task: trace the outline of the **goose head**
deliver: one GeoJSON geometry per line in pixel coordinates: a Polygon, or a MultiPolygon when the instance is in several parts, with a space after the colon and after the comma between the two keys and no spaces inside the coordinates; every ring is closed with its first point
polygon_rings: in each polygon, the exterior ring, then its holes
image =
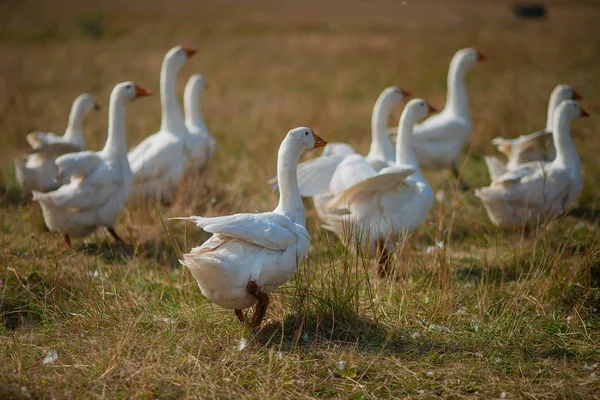
{"type": "Polygon", "coordinates": [[[579,118],[589,117],[591,115],[583,109],[577,101],[573,100],[565,100],[560,103],[558,110],[558,114],[565,115],[569,122],[570,122],[579,118]]]}
{"type": "Polygon", "coordinates": [[[580,94],[575,91],[570,85],[566,84],[558,84],[554,89],[551,96],[555,98],[558,105],[564,100],[581,100],[584,98],[580,94]]]}
{"type": "Polygon", "coordinates": [[[285,141],[289,143],[294,148],[298,149],[299,154],[303,154],[309,151],[317,148],[326,146],[327,142],[316,134],[315,134],[311,128],[303,127],[299,127],[289,131],[286,137],[285,141]]]}
{"type": "Polygon", "coordinates": [[[405,107],[404,113],[411,114],[415,121],[420,120],[431,114],[439,112],[436,108],[430,105],[426,100],[417,98],[409,101],[405,107]]]}
{"type": "Polygon", "coordinates": [[[452,64],[457,64],[457,66],[460,66],[463,71],[469,70],[475,67],[478,63],[487,61],[488,60],[486,56],[475,48],[465,48],[456,52],[455,56],[453,57],[452,64]]]}
{"type": "Polygon", "coordinates": [[[164,62],[174,66],[179,67],[183,65],[185,61],[197,52],[195,49],[178,45],[169,50],[165,56],[164,62]]]}
{"type": "Polygon", "coordinates": [[[149,90],[144,88],[138,85],[132,81],[126,81],[128,82],[123,82],[115,86],[111,95],[116,97],[116,98],[124,100],[128,102],[132,101],[137,98],[147,96],[153,93],[149,90]]]}
{"type": "Polygon", "coordinates": [[[88,93],[83,93],[76,98],[74,102],[73,107],[77,109],[84,115],[93,109],[98,110],[101,108],[95,101],[92,95],[88,93]]]}
{"type": "Polygon", "coordinates": [[[208,87],[204,78],[201,74],[195,74],[191,76],[190,77],[186,86],[186,90],[189,86],[189,90],[194,94],[199,95],[202,91],[208,87]]]}
{"type": "Polygon", "coordinates": [[[392,105],[392,106],[401,102],[406,98],[412,97],[412,93],[402,88],[395,86],[390,86],[383,90],[379,97],[382,103],[388,105],[392,105]]]}

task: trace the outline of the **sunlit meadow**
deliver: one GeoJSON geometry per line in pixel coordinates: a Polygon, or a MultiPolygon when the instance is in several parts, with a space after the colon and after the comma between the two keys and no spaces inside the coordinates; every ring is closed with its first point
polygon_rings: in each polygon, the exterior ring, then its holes
{"type": "MultiPolygon", "coordinates": [[[[548,17],[538,22],[516,19],[511,1],[475,0],[190,1],[8,1],[0,2],[0,313],[0,398],[163,398],[477,398],[580,399],[600,397],[600,254],[598,205],[600,201],[600,3],[592,0],[547,0],[548,17]],[[273,210],[278,198],[266,183],[275,173],[276,151],[283,136],[294,126],[309,126],[328,141],[347,141],[364,153],[368,148],[371,108],[380,91],[389,84],[400,86],[442,108],[448,62],[457,48],[475,46],[490,58],[470,73],[466,82],[475,129],[460,170],[467,182],[476,187],[489,183],[482,155],[495,153],[489,141],[499,135],[511,137],[543,128],[549,93],[557,83],[570,83],[584,98],[582,105],[593,117],[573,122],[573,137],[582,159],[585,187],[569,214],[532,233],[506,232],[492,226],[474,193],[455,191],[456,182],[447,171],[426,173],[438,198],[428,219],[395,253],[393,277],[379,278],[374,261],[347,251],[335,236],[321,229],[310,201],[305,202],[313,249],[293,280],[275,292],[263,327],[255,331],[240,324],[232,312],[213,305],[202,296],[190,272],[178,265],[178,255],[210,237],[194,226],[167,220],[171,216],[205,215],[273,210]],[[163,53],[178,43],[199,49],[183,68],[178,78],[180,94],[189,74],[202,73],[209,85],[202,99],[203,115],[218,144],[215,158],[206,169],[186,177],[171,208],[141,203],[129,204],[116,228],[129,245],[119,246],[102,230],[68,248],[59,236],[46,231],[39,206],[23,196],[15,182],[12,158],[28,148],[24,136],[31,131],[63,132],[72,100],[81,92],[91,92],[104,107],[85,121],[86,139],[91,149],[100,149],[106,139],[108,95],[116,83],[130,79],[156,92],[163,53]]],[[[136,100],[127,110],[127,144],[132,147],[160,126],[159,97],[136,100]]],[[[399,108],[389,124],[398,123],[399,108]]]]}

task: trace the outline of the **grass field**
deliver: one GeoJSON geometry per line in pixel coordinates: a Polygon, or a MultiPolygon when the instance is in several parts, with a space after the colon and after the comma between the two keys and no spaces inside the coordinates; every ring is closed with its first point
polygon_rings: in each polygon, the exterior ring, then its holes
{"type": "MultiPolygon", "coordinates": [[[[0,314],[0,398],[163,398],[478,398],[575,399],[600,398],[600,234],[600,139],[600,3],[590,0],[548,0],[549,14],[545,21],[518,21],[511,13],[512,1],[411,0],[253,1],[100,1],[12,1],[0,2],[0,314]],[[456,192],[447,172],[426,173],[434,190],[443,194],[424,225],[396,252],[396,279],[379,279],[372,261],[348,254],[334,236],[318,228],[315,211],[306,203],[313,250],[293,281],[277,290],[262,328],[254,331],[240,324],[231,311],[218,308],[203,298],[191,274],[177,264],[178,253],[204,241],[208,235],[191,226],[161,220],[165,217],[273,210],[278,199],[265,182],[275,174],[276,150],[288,129],[308,125],[327,141],[346,141],[366,152],[372,104],[385,85],[399,85],[439,107],[443,106],[447,65],[455,50],[474,45],[491,59],[468,75],[468,90],[475,130],[461,168],[466,180],[477,187],[489,182],[482,156],[494,152],[489,139],[499,135],[511,137],[543,128],[548,95],[557,83],[569,83],[584,96],[583,106],[593,117],[573,123],[573,135],[584,169],[585,188],[568,215],[529,236],[501,231],[492,225],[472,192],[456,192]],[[71,102],[81,92],[90,91],[104,107],[114,84],[130,79],[157,92],[161,58],[175,44],[194,46],[200,51],[181,69],[179,90],[191,73],[203,72],[210,86],[203,98],[203,116],[218,142],[215,160],[197,176],[188,177],[171,209],[133,203],[124,211],[117,230],[130,244],[118,247],[102,229],[68,249],[59,236],[46,231],[39,206],[23,200],[14,178],[12,158],[26,148],[25,134],[34,130],[63,131],[71,102]]],[[[133,146],[159,127],[160,111],[158,95],[134,102],[127,110],[128,145],[133,146]]],[[[107,135],[106,107],[86,120],[86,139],[92,149],[101,148],[107,135]]]]}

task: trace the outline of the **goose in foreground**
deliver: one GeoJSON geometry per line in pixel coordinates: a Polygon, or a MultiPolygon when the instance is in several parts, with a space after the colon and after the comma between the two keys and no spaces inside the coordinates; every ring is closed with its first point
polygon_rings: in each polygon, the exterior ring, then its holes
{"type": "Polygon", "coordinates": [[[129,153],[128,157],[134,179],[132,195],[136,197],[151,197],[169,203],[182,177],[186,160],[185,153],[185,146],[189,133],[177,98],[176,85],[177,74],[186,60],[197,51],[192,49],[177,46],[168,51],[164,58],[161,69],[160,86],[160,94],[162,119],[160,130],[143,141],[129,153]]]}
{"type": "Polygon", "coordinates": [[[336,233],[346,245],[354,247],[358,243],[366,254],[373,256],[379,253],[379,272],[383,275],[387,274],[390,255],[396,244],[417,228],[428,214],[433,203],[433,192],[422,174],[412,146],[413,130],[416,122],[430,113],[437,111],[423,99],[413,99],[406,105],[398,124],[395,159],[394,165],[384,168],[378,172],[366,163],[354,167],[354,176],[361,176],[359,181],[339,192],[327,201],[327,211],[323,213],[324,227],[336,233]]]}
{"type": "Polygon", "coordinates": [[[521,165],[517,168],[507,172],[496,179],[488,186],[476,190],[475,195],[481,199],[492,222],[496,225],[504,228],[513,229],[528,228],[551,220],[564,213],[581,192],[583,185],[580,159],[571,138],[570,129],[570,124],[574,119],[590,116],[575,100],[564,100],[557,108],[553,116],[552,133],[556,154],[554,160],[547,162],[530,162],[521,165]]]}
{"type": "Polygon", "coordinates": [[[515,169],[522,164],[534,161],[552,161],[557,153],[552,142],[552,132],[553,116],[558,105],[564,100],[580,100],[583,98],[569,85],[562,84],[555,87],[550,96],[547,113],[547,120],[545,129],[527,135],[523,135],[515,139],[506,139],[499,137],[492,140],[492,144],[496,146],[499,151],[508,157],[508,162],[505,164],[496,157],[486,155],[485,160],[493,182],[496,179],[506,171],[515,169]]]}
{"type": "MultiPolygon", "coordinates": [[[[387,122],[393,109],[406,98],[412,95],[407,91],[396,86],[386,88],[379,96],[373,108],[371,123],[372,127],[371,132],[372,138],[370,150],[364,157],[356,153],[352,147],[345,143],[331,143],[325,147],[321,156],[301,163],[298,167],[298,179],[301,196],[312,197],[318,212],[322,211],[320,206],[324,204],[323,199],[331,195],[331,186],[338,187],[342,186],[344,174],[336,173],[338,168],[345,159],[344,170],[349,171],[353,162],[365,162],[377,171],[394,163],[394,147],[387,133],[387,122]]],[[[275,183],[274,177],[269,183],[275,183]]]]}
{"type": "Polygon", "coordinates": [[[60,136],[49,132],[34,132],[27,135],[27,140],[33,149],[27,153],[17,156],[14,160],[17,181],[27,196],[34,190],[45,192],[57,189],[61,185],[54,180],[57,170],[54,160],[60,155],[83,150],[84,146],[83,119],[93,109],[99,109],[91,94],[83,93],[76,98],[71,108],[68,125],[64,134],[60,136]]]}
{"type": "Polygon", "coordinates": [[[202,168],[212,157],[214,153],[216,143],[214,137],[211,135],[206,126],[200,111],[200,97],[206,86],[204,79],[201,74],[195,74],[190,77],[184,91],[185,124],[190,134],[187,136],[186,145],[186,149],[189,154],[189,161],[194,169],[202,168]]]}
{"type": "Polygon", "coordinates": [[[39,202],[43,212],[45,223],[50,231],[57,231],[63,234],[66,243],[70,246],[70,237],[86,236],[100,226],[105,226],[117,241],[123,242],[114,230],[114,224],[125,204],[131,188],[132,176],[127,157],[127,149],[125,131],[125,105],[136,98],[148,95],[152,93],[132,82],[124,82],[115,86],[110,97],[108,137],[104,149],[98,152],[86,151],[62,155],[55,160],[59,173],[56,179],[69,181],[56,190],[46,193],[33,191],[33,200],[39,202]]]}
{"type": "Polygon", "coordinates": [[[289,131],[282,143],[278,152],[277,175],[280,191],[280,199],[277,208],[272,212],[253,214],[237,214],[218,217],[206,218],[197,216],[177,218],[193,222],[202,229],[214,235],[198,247],[193,248],[180,262],[190,269],[204,295],[219,306],[233,310],[241,322],[248,322],[253,326],[258,326],[265,315],[269,301],[269,294],[279,286],[291,279],[300,263],[308,253],[310,245],[309,235],[305,227],[305,214],[297,182],[297,168],[299,157],[307,151],[325,146],[326,142],[308,128],[300,127],[289,131]],[[254,314],[251,319],[247,320],[242,310],[250,307],[257,304],[254,314]]]}
{"type": "Polygon", "coordinates": [[[450,168],[459,181],[459,184],[464,191],[469,187],[460,180],[458,168],[458,160],[472,132],[472,123],[469,109],[465,79],[465,74],[480,62],[488,60],[485,56],[474,48],[466,48],[457,51],[450,63],[447,79],[447,97],[445,107],[440,113],[433,115],[414,127],[413,140],[414,152],[422,169],[443,169],[450,168]]]}

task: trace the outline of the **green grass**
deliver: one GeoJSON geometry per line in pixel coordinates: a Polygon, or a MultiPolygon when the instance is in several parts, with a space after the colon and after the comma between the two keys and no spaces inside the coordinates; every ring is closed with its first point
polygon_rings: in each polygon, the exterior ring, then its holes
{"type": "MultiPolygon", "coordinates": [[[[257,2],[121,2],[88,3],[63,0],[59,2],[8,3],[0,5],[0,118],[3,127],[0,166],[0,398],[374,398],[599,398],[600,327],[599,160],[600,98],[598,17],[600,8],[594,1],[552,1],[546,22],[514,20],[509,1],[343,1],[295,3],[264,0],[257,2]],[[307,124],[328,141],[347,141],[366,152],[372,104],[385,85],[399,85],[441,107],[444,101],[446,65],[456,49],[474,45],[491,59],[468,76],[468,89],[475,129],[462,168],[466,181],[478,187],[488,182],[482,156],[494,152],[489,140],[497,135],[514,136],[540,129],[544,122],[548,94],[557,83],[569,83],[584,95],[583,106],[593,117],[573,123],[573,136],[584,167],[585,188],[568,215],[527,236],[494,228],[473,193],[456,193],[446,172],[426,173],[435,191],[444,190],[446,200],[436,203],[425,224],[397,251],[392,278],[379,279],[373,261],[349,253],[334,236],[321,229],[309,201],[305,202],[313,249],[293,280],[275,291],[264,325],[257,331],[241,325],[230,310],[223,310],[203,298],[191,274],[177,264],[178,255],[210,237],[191,225],[165,220],[169,217],[273,210],[278,199],[265,182],[275,174],[276,149],[288,129],[307,124]],[[206,170],[182,183],[177,202],[169,209],[142,204],[128,205],[117,229],[130,245],[118,246],[101,230],[67,249],[59,236],[46,232],[39,206],[23,200],[14,178],[11,159],[26,147],[25,134],[33,130],[64,131],[71,100],[89,90],[104,107],[115,83],[130,79],[156,91],[162,56],[176,43],[198,47],[199,51],[183,68],[179,78],[180,90],[190,74],[202,72],[210,86],[203,98],[203,113],[218,142],[216,157],[206,170]],[[102,35],[92,35],[84,24],[101,25],[102,35]],[[53,364],[42,363],[52,349],[59,355],[53,364]]],[[[132,146],[159,127],[159,101],[157,97],[135,101],[127,110],[128,141],[132,146]]],[[[106,140],[106,107],[86,120],[86,140],[94,150],[106,140]]]]}

